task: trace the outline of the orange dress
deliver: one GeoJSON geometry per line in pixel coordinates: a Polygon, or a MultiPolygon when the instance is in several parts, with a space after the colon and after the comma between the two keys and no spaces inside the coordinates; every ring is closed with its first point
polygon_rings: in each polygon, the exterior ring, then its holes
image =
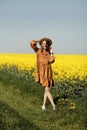
{"type": "Polygon", "coordinates": [[[35,52],[37,56],[36,72],[36,82],[41,84],[41,85],[45,87],[49,87],[54,86],[54,82],[52,78],[52,71],[51,62],[52,64],[55,60],[55,57],[50,55],[50,53],[48,52],[43,53],[41,48],[38,48],[36,44],[32,42],[30,44],[32,48],[35,52]]]}

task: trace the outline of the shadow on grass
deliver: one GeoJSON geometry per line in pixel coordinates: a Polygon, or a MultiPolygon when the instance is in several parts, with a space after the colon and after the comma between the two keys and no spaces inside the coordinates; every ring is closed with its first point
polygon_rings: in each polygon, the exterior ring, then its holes
{"type": "Polygon", "coordinates": [[[40,130],[35,124],[29,121],[19,114],[15,109],[11,108],[8,104],[3,102],[4,101],[0,101],[0,130],[40,130]]]}

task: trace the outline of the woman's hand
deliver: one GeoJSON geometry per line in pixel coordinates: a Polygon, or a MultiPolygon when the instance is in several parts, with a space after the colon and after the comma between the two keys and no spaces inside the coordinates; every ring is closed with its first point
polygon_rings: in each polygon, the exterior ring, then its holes
{"type": "Polygon", "coordinates": [[[38,41],[39,43],[39,40],[33,40],[29,43],[32,45],[36,45],[38,41]]]}
{"type": "Polygon", "coordinates": [[[53,49],[54,48],[50,47],[50,51],[51,57],[53,54],[53,49]]]}
{"type": "Polygon", "coordinates": [[[50,53],[53,53],[53,50],[51,46],[50,49],[50,53]]]}

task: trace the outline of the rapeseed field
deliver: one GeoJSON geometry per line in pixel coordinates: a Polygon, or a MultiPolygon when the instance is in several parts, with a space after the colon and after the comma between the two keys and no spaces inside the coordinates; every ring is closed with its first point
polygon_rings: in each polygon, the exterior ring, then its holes
{"type": "MultiPolygon", "coordinates": [[[[75,78],[79,77],[80,80],[85,79],[83,78],[87,76],[87,55],[60,55],[56,54],[55,57],[55,62],[56,63],[52,64],[52,66],[54,77],[54,78],[57,82],[59,79],[72,78],[74,77],[75,78]]],[[[31,69],[36,67],[36,55],[34,54],[0,54],[0,65],[2,69],[3,65],[7,65],[9,69],[10,66],[15,66],[19,69],[17,70],[31,70],[31,69]]],[[[35,73],[34,74],[35,76],[35,73]]]]}

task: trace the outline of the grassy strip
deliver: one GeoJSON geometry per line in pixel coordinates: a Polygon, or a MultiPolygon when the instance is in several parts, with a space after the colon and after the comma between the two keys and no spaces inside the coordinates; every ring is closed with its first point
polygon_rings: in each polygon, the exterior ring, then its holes
{"type": "Polygon", "coordinates": [[[67,98],[59,97],[57,99],[56,94],[56,87],[55,87],[52,89],[53,95],[56,100],[56,104],[57,110],[54,112],[48,101],[47,106],[47,107],[46,111],[42,111],[41,108],[43,96],[44,89],[39,85],[35,83],[34,79],[25,80],[25,78],[16,76],[15,75],[4,72],[1,71],[0,74],[0,130],[42,130],[46,129],[51,130],[86,130],[87,124],[87,114],[86,116],[87,110],[86,112],[87,104],[86,97],[74,97],[74,98],[71,96],[67,98]],[[75,107],[74,105],[75,103],[75,107]]]}

